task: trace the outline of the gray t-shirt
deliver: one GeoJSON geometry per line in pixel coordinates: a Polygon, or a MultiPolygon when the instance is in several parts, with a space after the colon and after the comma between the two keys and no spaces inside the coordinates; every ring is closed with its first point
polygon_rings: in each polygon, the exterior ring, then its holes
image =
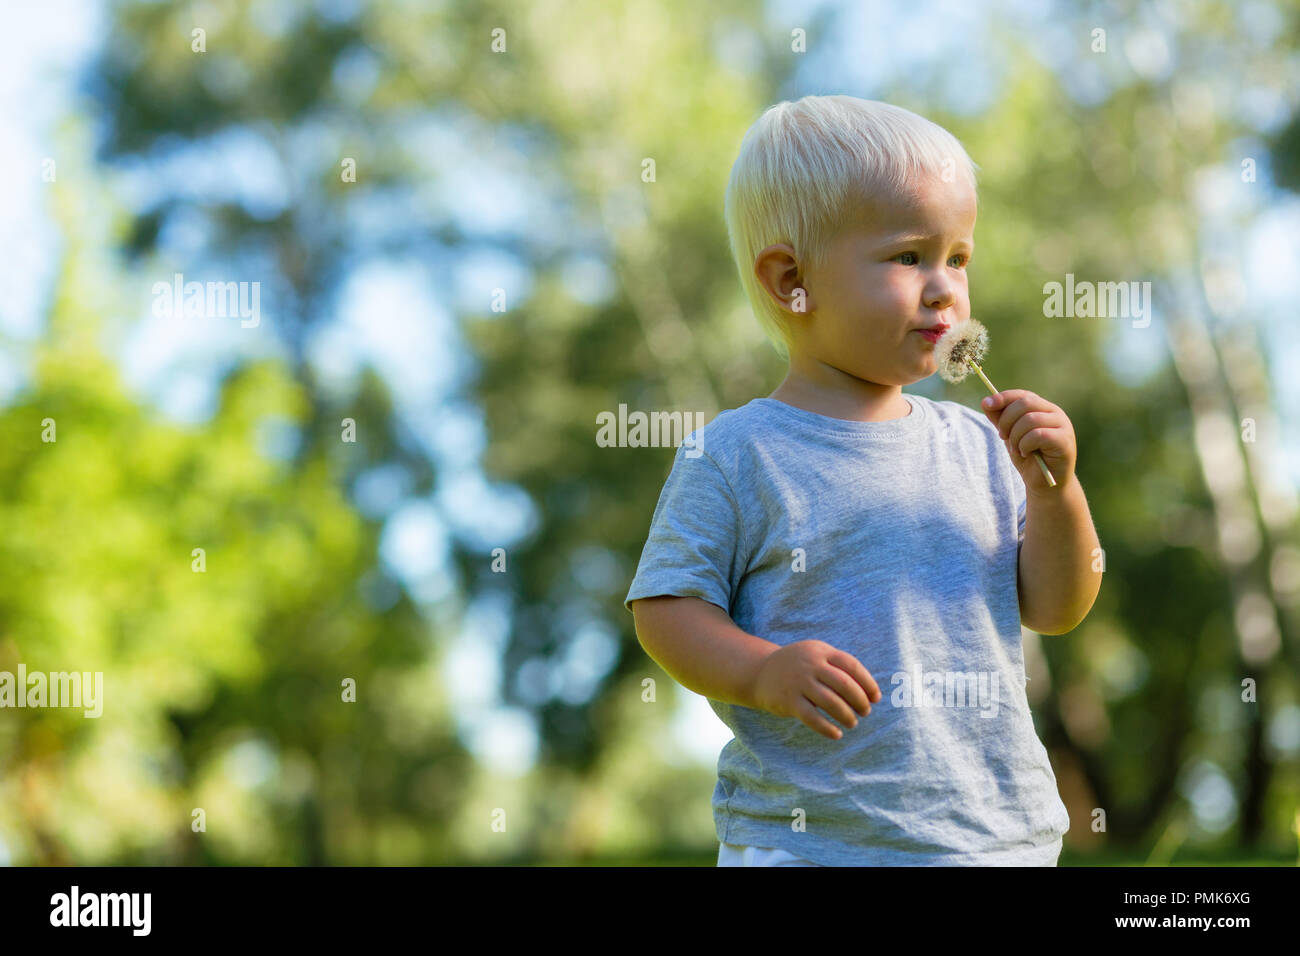
{"type": "Polygon", "coordinates": [[[710,699],[712,708],[735,736],[720,753],[712,805],[719,842],[783,849],[822,865],[1055,865],[1069,822],[1045,748],[1036,735],[1026,698],[1017,584],[1018,552],[1024,534],[1025,489],[995,428],[982,413],[956,403],[903,393],[913,410],[901,419],[867,423],[831,418],[764,397],[721,413],[682,442],[661,493],[637,571],[625,601],[660,595],[697,596],[724,609],[740,629],[782,646],[801,640],[818,639],[856,656],[876,680],[884,697],[855,727],[833,741],[794,719],[710,699]]]}

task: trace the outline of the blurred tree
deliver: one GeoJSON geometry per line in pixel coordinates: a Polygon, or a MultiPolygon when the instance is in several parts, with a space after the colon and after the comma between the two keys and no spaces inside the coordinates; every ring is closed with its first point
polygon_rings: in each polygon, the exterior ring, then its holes
{"type": "MultiPolygon", "coordinates": [[[[97,251],[108,246],[112,216],[83,214],[112,208],[67,152],[61,154],[61,179],[51,190],[66,244],[45,338],[36,353],[32,386],[0,413],[0,569],[0,670],[103,672],[102,717],[65,709],[6,710],[0,723],[0,836],[16,864],[222,863],[227,864],[411,863],[445,859],[455,851],[450,833],[425,821],[452,813],[463,797],[469,760],[455,737],[436,676],[428,626],[374,563],[377,527],[357,514],[339,490],[340,462],[354,445],[321,449],[294,464],[276,455],[275,428],[303,421],[307,405],[303,390],[276,361],[238,368],[223,384],[216,416],[200,428],[162,423],[123,391],[116,368],[98,343],[124,298],[97,251]],[[193,809],[206,813],[206,832],[191,830],[193,809]],[[356,682],[355,704],[343,701],[344,679],[356,682]]],[[[388,413],[383,385],[372,379],[358,408],[377,419],[388,413]]]]}

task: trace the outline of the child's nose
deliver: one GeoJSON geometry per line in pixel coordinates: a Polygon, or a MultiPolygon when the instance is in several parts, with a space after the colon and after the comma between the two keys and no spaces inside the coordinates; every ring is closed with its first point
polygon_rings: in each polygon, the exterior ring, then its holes
{"type": "Polygon", "coordinates": [[[926,305],[937,310],[951,307],[956,304],[956,289],[951,283],[944,281],[937,281],[933,287],[927,290],[926,305]]]}

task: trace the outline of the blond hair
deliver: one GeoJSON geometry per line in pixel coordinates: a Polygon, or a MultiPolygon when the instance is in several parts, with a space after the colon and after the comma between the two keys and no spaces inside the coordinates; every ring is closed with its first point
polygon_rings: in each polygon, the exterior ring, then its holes
{"type": "Polygon", "coordinates": [[[937,174],[950,182],[959,169],[974,189],[976,167],[958,140],[942,127],[902,107],[845,95],[806,96],[794,102],[784,101],[767,109],[744,135],[725,193],[725,215],[732,254],[746,295],[765,334],[783,358],[789,358],[784,313],[758,282],[754,269],[757,254],[772,243],[790,243],[803,266],[823,266],[832,239],[859,217],[862,204],[874,196],[905,193],[921,175],[937,174]]]}

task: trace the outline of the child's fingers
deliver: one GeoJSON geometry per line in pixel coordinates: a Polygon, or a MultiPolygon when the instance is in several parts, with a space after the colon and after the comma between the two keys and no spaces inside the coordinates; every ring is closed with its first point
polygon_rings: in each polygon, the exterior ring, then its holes
{"type": "Polygon", "coordinates": [[[1012,389],[990,396],[983,400],[982,407],[987,413],[992,413],[995,420],[1002,419],[1009,415],[1013,420],[1027,411],[1046,410],[1056,410],[1056,406],[1031,391],[1023,389],[1012,389]]]}
{"type": "Polygon", "coordinates": [[[1021,415],[1013,422],[1007,424],[1006,437],[1013,447],[1019,448],[1022,440],[1033,429],[1058,427],[1060,423],[1054,411],[1044,410],[1027,411],[1021,415]]]}
{"type": "Polygon", "coordinates": [[[811,729],[831,739],[836,740],[842,738],[842,731],[827,719],[821,716],[816,706],[804,696],[796,704],[796,709],[800,720],[811,729]]]}
{"type": "Polygon", "coordinates": [[[821,710],[841,724],[851,729],[856,726],[858,718],[850,704],[835,690],[819,680],[815,680],[812,686],[805,691],[804,697],[817,705],[821,710]]]}
{"type": "Polygon", "coordinates": [[[1020,440],[1017,449],[1021,457],[1027,457],[1035,451],[1051,453],[1055,455],[1065,454],[1060,441],[1061,436],[1054,434],[1058,429],[1040,427],[1027,432],[1020,440]]]}
{"type": "Polygon", "coordinates": [[[1023,389],[1010,389],[990,396],[982,401],[982,407],[988,411],[999,411],[1021,397],[1035,394],[1023,389]]]}
{"type": "MultiPolygon", "coordinates": [[[[855,715],[866,716],[870,711],[870,700],[867,692],[847,673],[837,667],[823,668],[818,675],[818,679],[829,688],[844,702],[851,708],[855,715]]],[[[837,711],[832,715],[840,718],[841,714],[837,711]]]]}
{"type": "Polygon", "coordinates": [[[878,702],[882,699],[883,695],[876,681],[862,663],[853,655],[843,651],[828,656],[827,661],[855,679],[865,692],[869,702],[878,702]]]}

